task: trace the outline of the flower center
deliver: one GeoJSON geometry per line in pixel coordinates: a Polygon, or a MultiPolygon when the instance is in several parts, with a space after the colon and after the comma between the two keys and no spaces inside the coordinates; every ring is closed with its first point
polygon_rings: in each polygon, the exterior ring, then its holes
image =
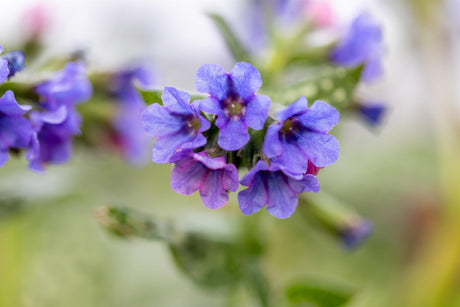
{"type": "Polygon", "coordinates": [[[188,120],[186,125],[189,132],[198,132],[201,127],[201,123],[199,119],[199,118],[194,116],[189,120],[188,120]]]}
{"type": "Polygon", "coordinates": [[[294,121],[290,118],[286,120],[285,120],[281,129],[280,128],[280,133],[285,134],[289,134],[293,133],[294,129],[295,129],[295,125],[294,121]]]}
{"type": "Polygon", "coordinates": [[[238,97],[228,97],[224,102],[224,110],[227,116],[228,116],[234,119],[238,119],[243,115],[244,115],[246,107],[244,103],[244,100],[238,97]]]}

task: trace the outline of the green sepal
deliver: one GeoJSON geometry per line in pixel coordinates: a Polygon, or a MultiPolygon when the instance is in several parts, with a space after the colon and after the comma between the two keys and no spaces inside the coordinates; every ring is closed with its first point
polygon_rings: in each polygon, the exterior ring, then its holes
{"type": "MultiPolygon", "coordinates": [[[[161,90],[145,90],[138,87],[137,89],[142,98],[146,103],[148,105],[150,105],[156,103],[163,105],[162,99],[161,98],[163,91],[161,90]]],[[[208,96],[199,94],[193,94],[195,95],[191,95],[191,99],[190,102],[192,102],[196,100],[201,100],[206,98],[208,96]]]]}
{"type": "Polygon", "coordinates": [[[250,58],[249,54],[242,44],[223,17],[217,14],[209,14],[208,16],[211,18],[222,36],[233,57],[237,61],[245,61],[250,62],[250,58]]]}

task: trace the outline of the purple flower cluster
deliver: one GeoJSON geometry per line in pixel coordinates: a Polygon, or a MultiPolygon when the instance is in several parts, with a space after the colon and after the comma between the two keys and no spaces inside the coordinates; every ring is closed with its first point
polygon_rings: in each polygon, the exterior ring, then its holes
{"type": "Polygon", "coordinates": [[[32,170],[43,171],[45,164],[57,164],[66,162],[70,157],[72,152],[73,136],[80,134],[81,118],[75,108],[76,104],[86,101],[92,96],[92,86],[86,76],[86,70],[82,62],[69,62],[62,71],[57,72],[52,78],[37,85],[34,89],[40,98],[39,103],[43,110],[31,112],[30,117],[34,131],[26,157],[30,161],[29,166],[32,170]]]}
{"type": "Polygon", "coordinates": [[[237,168],[243,166],[233,158],[240,157],[248,148],[255,149],[257,162],[239,182],[248,188],[238,193],[238,199],[242,213],[249,215],[266,206],[269,213],[278,218],[286,218],[292,215],[297,206],[299,193],[308,192],[318,192],[320,188],[316,175],[319,169],[334,163],[338,159],[339,149],[337,140],[327,133],[338,123],[339,113],[332,107],[321,101],[316,101],[310,108],[306,99],[302,97],[277,114],[277,121],[267,128],[266,123],[271,102],[269,97],[255,94],[262,84],[260,74],[255,67],[247,63],[237,63],[228,74],[219,65],[205,65],[198,69],[196,80],[197,91],[210,94],[207,98],[190,103],[190,94],[166,86],[162,95],[163,106],[156,104],[151,105],[144,111],[142,121],[146,132],[157,139],[153,149],[153,161],[157,163],[171,163],[175,164],[171,177],[171,186],[177,193],[188,195],[198,190],[205,206],[211,209],[219,208],[229,201],[228,192],[238,191],[238,173],[237,168]],[[250,133],[249,128],[262,131],[264,133],[250,133]],[[232,157],[232,163],[226,162],[232,157]]]}
{"type": "Polygon", "coordinates": [[[331,61],[339,65],[346,67],[353,67],[358,65],[365,64],[364,70],[362,74],[362,80],[366,82],[372,82],[381,76],[383,72],[381,61],[383,53],[383,39],[382,30],[380,26],[369,13],[363,13],[354,19],[349,29],[331,52],[330,57],[331,61]]]}

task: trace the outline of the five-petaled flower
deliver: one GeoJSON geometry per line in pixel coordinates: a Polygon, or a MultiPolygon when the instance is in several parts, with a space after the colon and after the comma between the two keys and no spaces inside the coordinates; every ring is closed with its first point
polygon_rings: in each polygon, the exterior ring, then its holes
{"type": "Polygon", "coordinates": [[[263,151],[266,156],[271,159],[271,165],[278,167],[286,174],[299,180],[307,173],[309,161],[315,166],[321,168],[329,165],[335,162],[339,155],[339,144],[335,137],[327,133],[338,123],[339,118],[339,114],[337,110],[328,104],[322,101],[317,101],[309,108],[306,97],[301,97],[296,101],[277,113],[276,117],[279,122],[268,127],[263,146],[263,151]]]}
{"type": "Polygon", "coordinates": [[[268,165],[263,160],[259,160],[253,169],[252,169],[241,179],[240,183],[248,188],[238,193],[238,200],[240,208],[243,214],[249,215],[258,211],[267,204],[267,211],[272,215],[278,218],[289,218],[294,212],[298,203],[298,198],[297,194],[304,192],[318,192],[320,188],[317,178],[309,173],[298,180],[284,174],[278,165],[268,165]]]}
{"type": "Polygon", "coordinates": [[[261,87],[262,83],[260,74],[256,68],[250,64],[243,62],[235,64],[230,73],[226,73],[222,67],[218,65],[210,64],[204,65],[199,68],[196,75],[196,88],[199,92],[208,93],[211,95],[203,100],[200,107],[202,111],[217,115],[215,124],[220,130],[218,140],[218,144],[223,150],[233,151],[241,149],[250,139],[247,127],[257,130],[262,129],[267,118],[270,105],[270,98],[263,95],[255,95],[255,92],[261,87]]]}
{"type": "Polygon", "coordinates": [[[190,95],[171,87],[165,87],[161,97],[164,106],[157,104],[150,105],[143,113],[142,118],[144,129],[148,134],[157,138],[157,140],[153,148],[153,152],[152,161],[158,163],[167,163],[174,153],[179,149],[194,149],[205,145],[207,140],[201,133],[210,128],[210,123],[200,114],[199,110],[200,102],[196,101],[190,104],[190,95]]]}
{"type": "Polygon", "coordinates": [[[174,154],[170,161],[176,165],[172,171],[171,178],[171,186],[173,190],[180,194],[189,195],[198,190],[205,206],[210,209],[216,209],[221,207],[227,203],[229,199],[227,191],[235,192],[238,188],[238,173],[235,165],[231,164],[227,164],[224,156],[210,158],[205,151],[198,153],[194,153],[190,150],[180,151],[174,154]]]}

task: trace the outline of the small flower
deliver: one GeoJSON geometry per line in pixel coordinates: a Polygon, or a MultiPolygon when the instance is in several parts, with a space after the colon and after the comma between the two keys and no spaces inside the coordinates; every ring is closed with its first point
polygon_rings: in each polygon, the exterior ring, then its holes
{"type": "Polygon", "coordinates": [[[360,219],[348,224],[343,226],[339,231],[342,241],[343,247],[346,249],[351,250],[359,246],[362,242],[366,240],[372,232],[372,224],[369,220],[360,219]]]}
{"type": "Polygon", "coordinates": [[[275,115],[279,123],[268,127],[263,146],[263,151],[266,156],[271,159],[271,164],[280,168],[283,172],[296,179],[300,180],[307,171],[308,167],[309,161],[316,167],[322,168],[333,163],[338,159],[339,153],[339,144],[335,137],[327,133],[338,123],[339,118],[339,114],[337,110],[323,101],[316,101],[309,109],[306,97],[302,97],[275,115]]]}
{"type": "Polygon", "coordinates": [[[73,136],[80,134],[80,130],[81,118],[75,110],[62,106],[54,111],[39,112],[35,111],[30,113],[30,118],[34,127],[35,133],[29,145],[29,149],[25,156],[29,161],[29,168],[33,170],[40,171],[44,170],[43,166],[50,163],[55,164],[63,163],[69,160],[72,152],[72,146],[73,136]]]}
{"type": "Polygon", "coordinates": [[[37,85],[35,88],[36,93],[40,96],[41,100],[40,101],[43,107],[49,110],[55,110],[62,106],[72,107],[77,103],[86,101],[92,96],[92,86],[86,75],[86,70],[84,64],[81,62],[69,62],[62,71],[57,72],[52,78],[37,85]]]}
{"type": "Polygon", "coordinates": [[[8,69],[9,71],[8,78],[10,78],[14,76],[16,72],[22,71],[24,68],[24,63],[25,57],[23,52],[21,51],[11,51],[0,57],[8,62],[8,69]]]}
{"type": "Polygon", "coordinates": [[[117,112],[113,120],[112,124],[116,133],[117,141],[124,157],[133,164],[140,164],[147,160],[146,149],[150,143],[150,138],[144,132],[141,120],[139,120],[142,116],[142,111],[146,108],[146,104],[135,87],[135,84],[144,88],[152,87],[154,82],[154,72],[148,65],[140,65],[132,68],[121,70],[112,77],[110,82],[112,94],[114,95],[115,101],[118,105],[117,112]]]}
{"type": "Polygon", "coordinates": [[[199,190],[202,201],[205,206],[210,209],[216,209],[225,205],[229,201],[228,191],[235,192],[238,188],[238,173],[234,164],[227,164],[224,156],[212,158],[208,157],[205,151],[196,154],[188,150],[176,152],[171,159],[171,163],[175,163],[175,167],[172,171],[171,176],[171,186],[174,191],[180,194],[189,195],[199,190]]]}
{"type": "Polygon", "coordinates": [[[0,99],[0,168],[9,158],[9,149],[27,148],[28,144],[33,132],[31,123],[27,119],[22,116],[32,108],[29,106],[21,106],[16,101],[12,91],[8,90],[0,99]]]}
{"type": "Polygon", "coordinates": [[[164,105],[154,104],[150,106],[143,112],[142,119],[144,129],[148,134],[157,138],[157,140],[153,148],[153,152],[152,161],[158,163],[167,163],[174,153],[179,149],[194,149],[205,145],[207,141],[202,132],[210,128],[210,123],[200,114],[199,109],[200,102],[196,101],[190,104],[190,95],[171,87],[165,87],[161,97],[164,105]]]}
{"type": "Polygon", "coordinates": [[[359,105],[357,109],[357,110],[365,121],[371,126],[374,127],[380,124],[384,115],[385,115],[387,108],[384,104],[378,103],[371,103],[373,104],[359,105]]]}
{"type": "Polygon", "coordinates": [[[369,13],[363,13],[354,19],[348,31],[331,52],[330,57],[333,62],[339,65],[347,67],[353,67],[359,65],[366,64],[362,74],[362,80],[369,82],[373,81],[382,75],[383,71],[381,64],[381,59],[383,51],[382,30],[380,26],[369,13]]]}
{"type": "Polygon", "coordinates": [[[263,160],[259,160],[253,169],[252,169],[241,179],[240,183],[248,188],[238,193],[238,199],[240,208],[243,214],[250,215],[258,211],[267,204],[267,211],[272,215],[278,218],[289,218],[294,212],[298,203],[298,198],[297,194],[304,192],[318,192],[320,188],[317,178],[310,174],[305,175],[299,180],[294,179],[284,174],[278,165],[272,165],[268,166],[263,160]]]}
{"type": "Polygon", "coordinates": [[[235,65],[228,75],[221,66],[212,64],[204,65],[198,69],[196,77],[196,88],[199,92],[208,93],[212,96],[202,100],[200,107],[202,111],[217,115],[216,126],[220,128],[218,141],[218,145],[225,150],[232,151],[240,149],[248,142],[250,137],[246,127],[258,130],[262,129],[268,114],[270,103],[270,98],[263,95],[255,95],[255,92],[261,87],[262,83],[260,74],[254,66],[244,62],[240,62],[235,65]]]}

